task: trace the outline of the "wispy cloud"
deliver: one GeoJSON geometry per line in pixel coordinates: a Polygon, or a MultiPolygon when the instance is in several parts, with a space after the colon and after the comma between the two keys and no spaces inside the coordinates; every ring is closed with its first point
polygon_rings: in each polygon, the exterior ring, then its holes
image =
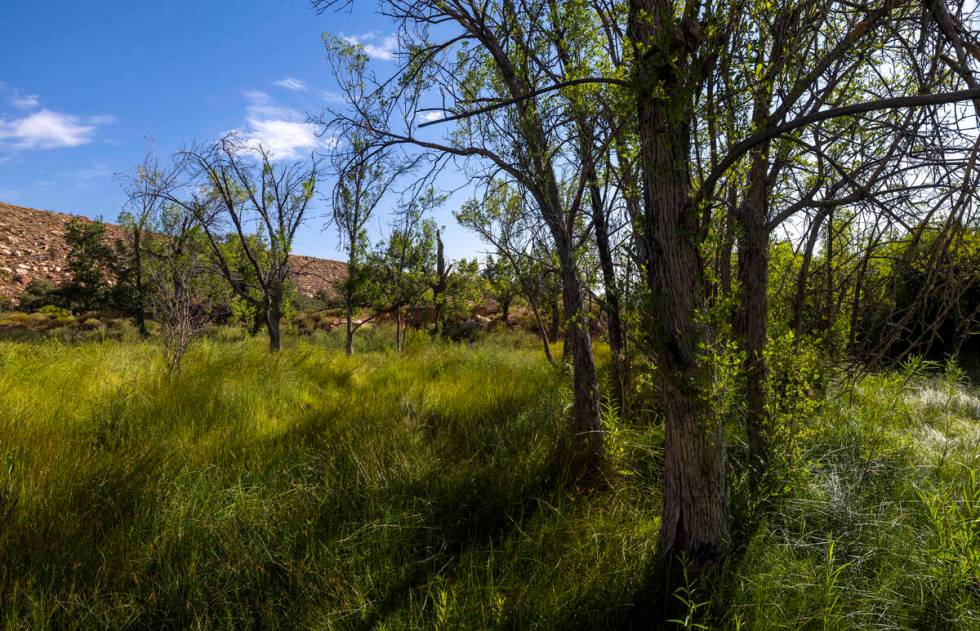
{"type": "Polygon", "coordinates": [[[384,61],[389,61],[393,60],[398,48],[398,38],[394,35],[389,35],[382,38],[376,31],[358,35],[342,35],[343,39],[350,43],[362,46],[369,58],[384,61]]]}
{"type": "Polygon", "coordinates": [[[40,101],[37,95],[29,94],[31,95],[18,95],[10,97],[11,102],[17,109],[28,110],[38,107],[40,101]]]}
{"type": "Polygon", "coordinates": [[[424,122],[431,122],[443,119],[445,115],[441,112],[429,111],[422,114],[422,118],[424,122]]]}
{"type": "Polygon", "coordinates": [[[288,77],[274,82],[274,84],[291,91],[305,91],[307,88],[306,84],[300,80],[292,77],[288,77]]]}
{"type": "Polygon", "coordinates": [[[334,139],[319,136],[317,126],[307,120],[305,115],[293,109],[279,105],[272,100],[268,94],[258,91],[249,91],[244,94],[249,102],[246,112],[246,123],[244,128],[236,131],[240,134],[246,145],[256,148],[260,146],[267,150],[277,159],[295,159],[312,151],[330,148],[335,144],[334,139]]]}
{"type": "Polygon", "coordinates": [[[5,146],[18,150],[53,149],[79,146],[91,142],[98,127],[109,123],[114,119],[105,116],[83,117],[43,109],[19,118],[8,119],[0,118],[0,147],[5,146]]]}
{"type": "Polygon", "coordinates": [[[34,94],[24,94],[18,89],[10,87],[0,81],[0,96],[15,108],[23,110],[29,110],[37,108],[40,103],[39,96],[34,94]]]}

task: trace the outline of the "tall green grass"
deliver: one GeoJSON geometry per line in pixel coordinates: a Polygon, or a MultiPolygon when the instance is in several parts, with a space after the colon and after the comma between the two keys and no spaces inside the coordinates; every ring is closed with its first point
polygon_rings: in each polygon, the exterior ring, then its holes
{"type": "MultiPolygon", "coordinates": [[[[289,340],[283,353],[270,357],[262,341],[219,334],[192,349],[178,378],[168,378],[155,343],[106,341],[67,345],[57,341],[0,343],[0,619],[7,628],[616,628],[643,621],[658,524],[662,430],[655,421],[608,417],[610,461],[606,479],[584,489],[565,484],[557,467],[570,400],[567,376],[546,364],[535,342],[512,334],[471,345],[440,344],[413,335],[404,354],[393,353],[387,329],[358,336],[358,354],[347,359],[337,335],[289,340]]],[[[980,408],[970,390],[945,378],[869,376],[854,388],[836,388],[807,424],[801,468],[786,498],[748,530],[732,563],[675,595],[692,605],[688,622],[716,628],[971,628],[980,609],[980,577],[976,573],[980,502],[975,471],[980,461],[980,408]]]]}

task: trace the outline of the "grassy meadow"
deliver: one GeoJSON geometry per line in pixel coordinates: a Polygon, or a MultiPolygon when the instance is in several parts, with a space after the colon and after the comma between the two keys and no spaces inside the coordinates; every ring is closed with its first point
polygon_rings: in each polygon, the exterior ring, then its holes
{"type": "MultiPolygon", "coordinates": [[[[168,377],[155,341],[0,341],[0,621],[9,629],[81,628],[306,628],[310,629],[603,628],[643,627],[649,599],[660,503],[662,427],[654,413],[608,418],[609,451],[605,477],[585,487],[567,484],[560,472],[563,426],[570,403],[568,377],[545,362],[535,340],[517,333],[493,335],[474,345],[439,343],[415,333],[401,355],[391,348],[391,332],[383,327],[360,334],[355,357],[346,358],[337,334],[288,339],[283,353],[269,355],[265,340],[218,333],[192,348],[178,377],[168,377]]],[[[980,398],[956,370],[909,368],[903,373],[866,376],[855,382],[834,382],[823,400],[800,419],[798,448],[784,494],[769,508],[746,506],[737,481],[731,491],[737,552],[726,566],[675,593],[689,613],[678,625],[693,628],[754,629],[980,628],[980,398]]]]}

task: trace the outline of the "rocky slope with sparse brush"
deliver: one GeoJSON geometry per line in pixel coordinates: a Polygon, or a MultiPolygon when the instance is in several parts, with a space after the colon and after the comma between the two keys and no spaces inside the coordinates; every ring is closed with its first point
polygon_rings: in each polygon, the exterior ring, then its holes
{"type": "MultiPolygon", "coordinates": [[[[67,261],[68,249],[64,238],[68,222],[77,216],[63,213],[16,206],[0,202],[0,301],[5,298],[15,301],[31,281],[35,279],[58,285],[68,280],[67,261]]],[[[346,265],[338,261],[298,255],[292,257],[296,286],[300,293],[309,297],[320,295],[334,297],[338,283],[346,274],[346,265]]],[[[110,238],[123,239],[122,227],[106,223],[110,238]]],[[[91,221],[84,217],[78,217],[84,221],[91,221]]]]}

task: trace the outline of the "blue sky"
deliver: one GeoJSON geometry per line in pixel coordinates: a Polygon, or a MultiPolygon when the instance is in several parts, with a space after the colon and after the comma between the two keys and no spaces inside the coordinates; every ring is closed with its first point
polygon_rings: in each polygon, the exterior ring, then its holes
{"type": "MultiPolygon", "coordinates": [[[[72,4],[60,0],[4,0],[0,5],[4,37],[0,69],[0,200],[21,205],[115,220],[124,200],[117,174],[128,172],[141,160],[150,140],[162,157],[193,141],[209,141],[234,128],[261,141],[283,155],[307,153],[321,142],[305,119],[337,98],[321,41],[323,31],[356,38],[365,44],[380,75],[391,69],[392,25],[373,12],[376,2],[356,2],[354,10],[316,15],[307,0],[169,0],[155,3],[112,0],[72,4]]],[[[466,199],[460,192],[434,218],[447,227],[446,248],[450,257],[473,256],[483,249],[474,236],[456,226],[450,212],[466,199]]],[[[321,203],[294,247],[301,254],[337,257],[335,232],[321,232],[326,207],[321,203]]]]}

